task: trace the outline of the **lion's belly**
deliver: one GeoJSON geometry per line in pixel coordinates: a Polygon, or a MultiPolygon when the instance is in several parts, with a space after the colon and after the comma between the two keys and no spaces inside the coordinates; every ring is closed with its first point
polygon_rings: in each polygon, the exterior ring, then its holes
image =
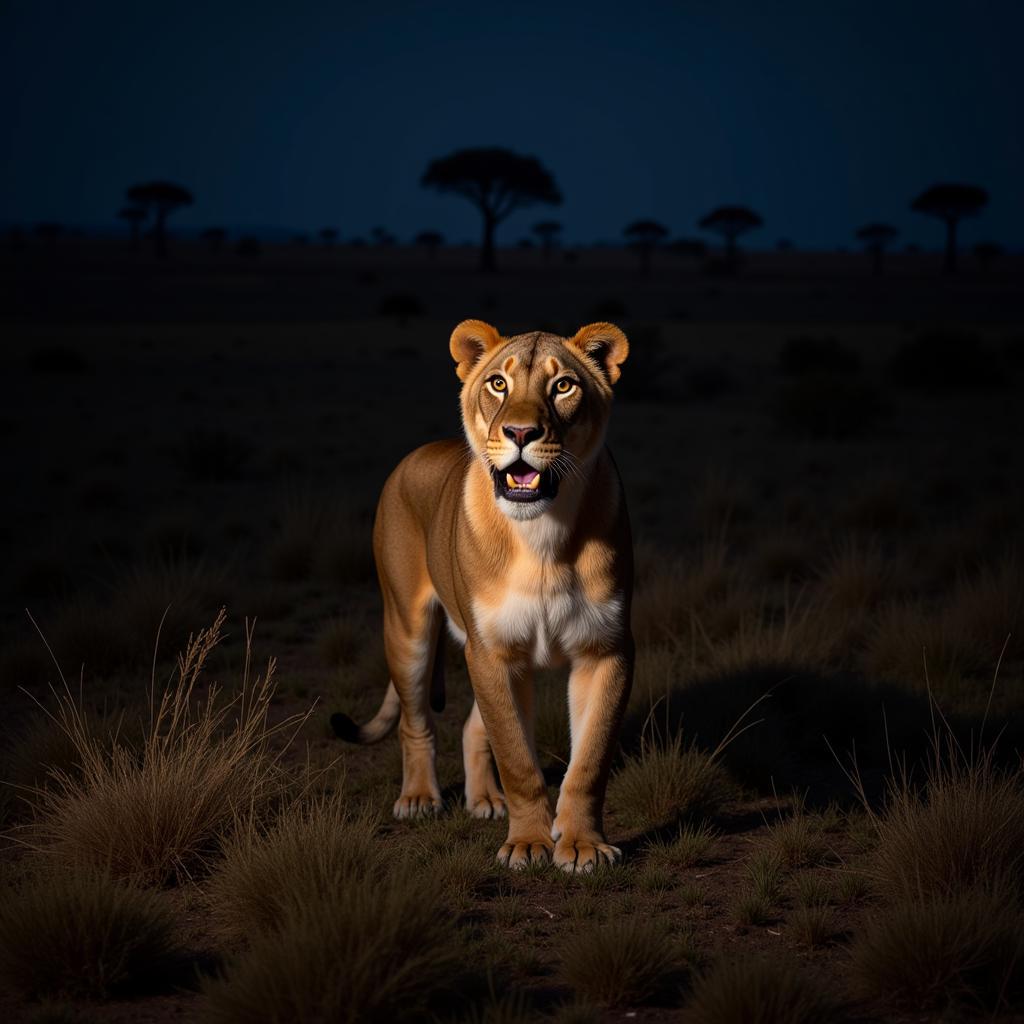
{"type": "Polygon", "coordinates": [[[509,589],[497,604],[474,601],[475,624],[486,645],[524,652],[536,667],[556,665],[584,651],[606,646],[622,633],[622,601],[620,594],[602,602],[589,601],[578,588],[566,588],[555,591],[526,592],[509,589]]]}

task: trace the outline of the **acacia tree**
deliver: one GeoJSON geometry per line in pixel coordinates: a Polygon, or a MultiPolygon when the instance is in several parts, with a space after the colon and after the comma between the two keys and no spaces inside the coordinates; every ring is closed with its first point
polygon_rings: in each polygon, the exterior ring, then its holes
{"type": "Polygon", "coordinates": [[[882,265],[884,250],[895,238],[899,233],[898,229],[891,225],[883,223],[870,223],[861,227],[856,233],[856,237],[865,243],[866,250],[872,257],[872,274],[879,277],[882,272],[882,265]]]}
{"type": "Polygon", "coordinates": [[[147,212],[143,207],[131,205],[123,207],[117,214],[119,219],[126,222],[130,228],[132,247],[137,249],[139,244],[141,226],[147,216],[147,212]]]}
{"type": "Polygon", "coordinates": [[[737,237],[761,226],[763,221],[759,214],[746,207],[736,205],[716,207],[698,221],[698,227],[720,235],[726,240],[726,262],[730,271],[735,271],[737,264],[737,237]]]}
{"type": "Polygon", "coordinates": [[[193,197],[187,189],[174,183],[157,181],[135,185],[127,189],[126,196],[130,202],[154,213],[154,225],[153,230],[157,256],[162,259],[166,257],[166,220],[170,213],[182,206],[193,205],[193,197]]]}
{"type": "Polygon", "coordinates": [[[648,219],[642,219],[633,222],[625,227],[622,234],[628,239],[631,247],[639,254],[642,276],[649,276],[651,268],[651,263],[654,250],[669,234],[668,229],[659,222],[648,219]]]}
{"type": "Polygon", "coordinates": [[[480,266],[483,271],[492,272],[496,269],[495,238],[497,226],[517,209],[540,203],[560,205],[562,196],[551,173],[534,157],[520,155],[499,146],[459,150],[431,162],[421,179],[421,186],[459,195],[471,202],[479,211],[483,221],[480,266]]]}
{"type": "Polygon", "coordinates": [[[533,225],[532,230],[541,240],[543,256],[545,262],[549,261],[557,236],[563,231],[563,226],[560,222],[553,220],[544,220],[533,225]]]}
{"type": "Polygon", "coordinates": [[[981,187],[972,185],[946,183],[933,185],[920,194],[911,204],[912,210],[936,217],[945,222],[947,231],[944,268],[947,273],[955,273],[956,267],[958,222],[965,217],[977,215],[988,200],[988,191],[981,187]]]}

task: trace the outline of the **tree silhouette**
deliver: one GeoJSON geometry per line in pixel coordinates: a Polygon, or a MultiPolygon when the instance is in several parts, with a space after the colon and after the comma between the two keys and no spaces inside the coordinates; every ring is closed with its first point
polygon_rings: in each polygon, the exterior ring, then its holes
{"type": "Polygon", "coordinates": [[[444,241],[443,235],[439,232],[435,230],[425,230],[418,233],[414,240],[415,244],[425,249],[430,259],[434,258],[438,250],[444,241]]]}
{"type": "Polygon", "coordinates": [[[127,189],[126,197],[132,203],[154,212],[154,223],[153,230],[157,255],[161,259],[166,258],[166,220],[170,213],[182,206],[193,205],[193,197],[187,189],[174,183],[157,181],[135,185],[127,189]]]}
{"type": "Polygon", "coordinates": [[[959,220],[965,217],[977,215],[988,200],[988,192],[979,186],[947,183],[933,185],[920,194],[910,205],[913,210],[944,220],[947,231],[944,268],[947,273],[956,272],[957,252],[957,228],[959,220]]]}
{"type": "Polygon", "coordinates": [[[378,226],[371,229],[371,234],[374,244],[381,246],[391,246],[395,244],[396,240],[395,236],[384,227],[378,226]]]}
{"type": "Polygon", "coordinates": [[[204,230],[201,234],[201,239],[206,243],[209,250],[214,253],[220,253],[227,236],[227,231],[221,227],[211,227],[204,230]]]}
{"type": "Polygon", "coordinates": [[[544,261],[548,262],[557,237],[563,231],[563,226],[560,222],[553,220],[544,220],[533,225],[532,231],[541,239],[544,261]]]}
{"type": "Polygon", "coordinates": [[[888,224],[875,222],[864,225],[856,233],[857,239],[865,243],[866,250],[872,257],[872,272],[874,276],[881,276],[884,250],[895,238],[900,233],[897,228],[888,224]]]}
{"type": "Polygon", "coordinates": [[[326,227],[319,230],[318,234],[325,247],[330,248],[337,241],[339,234],[338,229],[331,227],[326,227]]]}
{"type": "Polygon", "coordinates": [[[496,270],[495,237],[497,226],[515,210],[539,203],[558,205],[562,202],[562,196],[552,175],[533,156],[523,156],[499,147],[462,149],[431,162],[421,179],[422,186],[459,195],[471,202],[480,212],[483,222],[480,266],[483,271],[490,272],[496,270]]]}
{"type": "Polygon", "coordinates": [[[126,222],[130,227],[131,240],[133,248],[137,249],[139,245],[140,233],[141,226],[147,215],[147,211],[142,206],[124,206],[117,214],[118,218],[126,222]]]}
{"type": "Polygon", "coordinates": [[[648,219],[642,219],[633,222],[624,228],[623,233],[628,240],[631,247],[640,255],[641,273],[645,277],[650,275],[652,256],[655,248],[668,236],[669,232],[667,228],[659,222],[648,219]]]}
{"type": "Polygon", "coordinates": [[[737,264],[737,237],[761,226],[764,222],[757,213],[744,206],[722,206],[714,209],[699,220],[698,227],[720,235],[726,240],[726,262],[729,271],[735,271],[737,264]]]}

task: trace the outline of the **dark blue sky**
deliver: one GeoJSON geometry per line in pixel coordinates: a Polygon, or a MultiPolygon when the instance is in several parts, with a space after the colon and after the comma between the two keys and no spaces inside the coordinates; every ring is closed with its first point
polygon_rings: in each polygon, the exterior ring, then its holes
{"type": "MultiPolygon", "coordinates": [[[[965,244],[983,237],[1014,245],[1024,243],[1024,3],[818,0],[812,3],[758,2],[474,3],[229,3],[0,0],[0,65],[4,158],[0,165],[0,220],[100,224],[112,220],[128,183],[151,178],[176,179],[194,190],[197,205],[173,218],[178,225],[275,225],[311,230],[330,223],[348,237],[380,224],[403,236],[437,226],[453,240],[478,236],[478,218],[464,201],[427,192],[417,184],[428,160],[460,146],[498,144],[539,156],[555,175],[567,200],[557,213],[572,240],[618,239],[625,223],[639,216],[657,216],[677,235],[696,235],[695,220],[715,204],[741,201],[761,211],[767,225],[749,243],[768,247],[782,236],[808,247],[850,243],[852,230],[867,220],[885,219],[904,229],[903,239],[939,246],[942,226],[907,210],[911,197],[937,179],[985,184],[993,196],[988,210],[962,231],[965,244]]],[[[519,211],[501,230],[499,240],[511,243],[549,210],[519,211]]]]}

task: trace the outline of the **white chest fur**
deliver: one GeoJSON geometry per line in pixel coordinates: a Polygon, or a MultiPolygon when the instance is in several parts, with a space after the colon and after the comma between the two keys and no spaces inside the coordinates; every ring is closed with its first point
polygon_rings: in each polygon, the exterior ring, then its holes
{"type": "Polygon", "coordinates": [[[605,601],[593,601],[587,598],[574,575],[569,574],[554,581],[535,580],[523,587],[510,585],[498,603],[474,602],[474,618],[479,633],[486,643],[526,651],[535,666],[542,667],[559,663],[597,645],[603,646],[621,634],[623,601],[621,595],[615,594],[605,601]]]}

